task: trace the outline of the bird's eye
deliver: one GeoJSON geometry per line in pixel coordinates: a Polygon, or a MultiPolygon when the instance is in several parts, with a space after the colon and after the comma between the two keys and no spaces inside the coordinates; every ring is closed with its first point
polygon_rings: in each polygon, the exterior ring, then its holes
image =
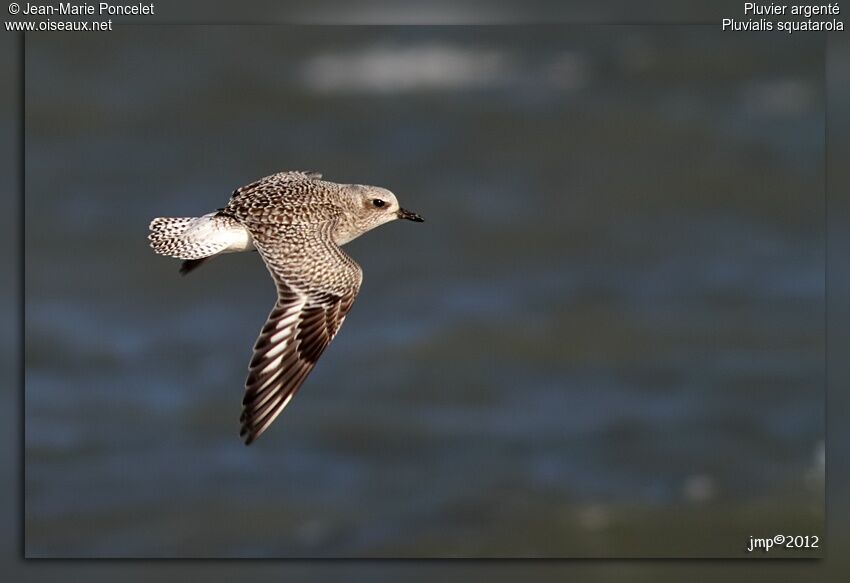
{"type": "Polygon", "coordinates": [[[381,208],[385,206],[385,201],[380,199],[373,199],[372,202],[374,207],[379,208],[381,208]]]}

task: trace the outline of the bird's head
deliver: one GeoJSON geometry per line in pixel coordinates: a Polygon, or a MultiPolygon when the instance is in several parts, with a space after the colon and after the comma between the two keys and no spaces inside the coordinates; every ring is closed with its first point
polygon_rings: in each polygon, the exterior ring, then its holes
{"type": "Polygon", "coordinates": [[[340,231],[337,237],[337,244],[343,244],[385,223],[398,219],[403,219],[419,222],[425,221],[419,215],[405,209],[401,208],[394,194],[390,191],[380,187],[364,185],[346,185],[342,187],[348,196],[344,198],[346,205],[348,220],[340,224],[340,231]]]}

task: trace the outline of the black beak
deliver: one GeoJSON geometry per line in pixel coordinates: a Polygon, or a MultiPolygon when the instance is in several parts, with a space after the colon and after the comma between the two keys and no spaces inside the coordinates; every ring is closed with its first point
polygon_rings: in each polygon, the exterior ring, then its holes
{"type": "Polygon", "coordinates": [[[416,222],[424,222],[424,220],[421,216],[417,214],[402,208],[400,208],[397,214],[400,219],[405,219],[410,220],[416,222]]]}

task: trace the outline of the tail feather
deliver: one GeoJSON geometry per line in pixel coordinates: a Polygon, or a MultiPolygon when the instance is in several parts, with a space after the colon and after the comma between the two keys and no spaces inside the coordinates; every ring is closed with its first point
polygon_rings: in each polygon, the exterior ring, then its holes
{"type": "Polygon", "coordinates": [[[221,216],[212,213],[201,217],[155,218],[150,224],[151,233],[148,238],[154,251],[159,254],[198,263],[184,264],[182,272],[188,272],[198,266],[201,260],[222,252],[243,251],[252,247],[251,239],[246,229],[229,217],[221,216]]]}

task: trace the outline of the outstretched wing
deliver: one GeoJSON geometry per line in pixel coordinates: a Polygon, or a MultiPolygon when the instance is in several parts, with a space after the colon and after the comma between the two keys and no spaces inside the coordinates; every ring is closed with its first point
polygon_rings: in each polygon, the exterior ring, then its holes
{"type": "Polygon", "coordinates": [[[357,295],[362,278],[361,268],[327,237],[322,236],[321,230],[255,236],[257,247],[278,288],[278,299],[260,333],[250,365],[243,402],[240,434],[248,445],[265,431],[286,406],[300,387],[320,356],[339,330],[357,295]],[[286,250],[290,247],[293,238],[301,238],[296,248],[307,251],[308,261],[302,253],[287,258],[286,250]]]}

